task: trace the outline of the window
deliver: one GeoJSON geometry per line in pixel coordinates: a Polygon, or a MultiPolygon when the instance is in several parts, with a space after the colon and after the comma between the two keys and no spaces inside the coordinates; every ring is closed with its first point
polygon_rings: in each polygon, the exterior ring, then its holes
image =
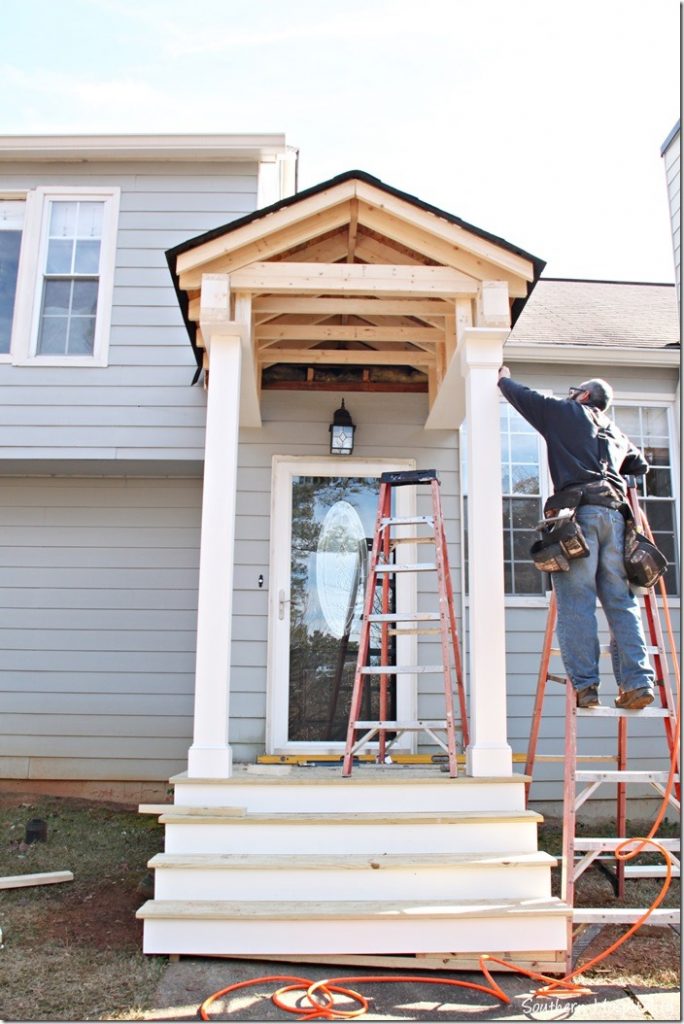
{"type": "Polygon", "coordinates": [[[537,537],[534,531],[542,515],[542,480],[539,435],[509,403],[501,402],[500,407],[500,427],[501,439],[505,593],[514,595],[543,594],[545,590],[545,579],[532,562],[529,554],[530,546],[537,537]]]}
{"type": "MultiPolygon", "coordinates": [[[[542,508],[546,495],[546,465],[542,457],[541,438],[511,405],[502,400],[500,404],[500,423],[502,478],[502,518],[504,557],[504,581],[506,594],[517,596],[542,596],[545,592],[546,577],[534,567],[529,554],[530,547],[537,537],[535,529],[542,516],[542,508]]],[[[465,563],[468,558],[467,535],[467,512],[466,425],[461,428],[462,476],[465,563]]],[[[467,572],[465,577],[467,589],[467,572]]]]}
{"type": "Polygon", "coordinates": [[[0,200],[0,355],[9,354],[16,293],[18,268],[25,209],[25,200],[0,200]]]}
{"type": "Polygon", "coordinates": [[[678,594],[678,563],[675,497],[675,489],[673,481],[673,459],[669,413],[666,406],[630,406],[617,404],[614,408],[614,417],[617,424],[643,452],[651,468],[645,476],[637,479],[639,503],[648,520],[656,543],[670,563],[665,579],[669,594],[678,594]]]}
{"type": "Polygon", "coordinates": [[[12,361],[22,364],[60,365],[106,365],[111,308],[119,189],[73,189],[39,188],[28,196],[26,224],[22,246],[12,347],[12,361]]]}

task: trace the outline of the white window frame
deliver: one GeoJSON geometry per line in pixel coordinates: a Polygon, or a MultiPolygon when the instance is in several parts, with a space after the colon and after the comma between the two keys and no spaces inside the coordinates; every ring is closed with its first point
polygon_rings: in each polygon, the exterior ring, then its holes
{"type": "Polygon", "coordinates": [[[18,366],[93,367],[107,367],[108,361],[120,192],[119,187],[74,187],[40,186],[26,195],[26,216],[19,263],[16,300],[9,361],[18,366]],[[76,356],[37,354],[37,348],[50,203],[61,200],[71,202],[101,200],[104,204],[104,211],[98,284],[98,296],[93,354],[76,356]]]}
{"type": "MultiPolygon", "coordinates": [[[[646,396],[642,393],[632,392],[614,393],[612,406],[665,408],[667,414],[668,434],[671,451],[671,464],[672,482],[676,524],[681,523],[680,460],[680,442],[677,424],[677,415],[678,403],[677,398],[673,393],[655,396],[646,396]]],[[[681,595],[667,594],[667,603],[673,607],[680,607],[681,601],[681,595]]],[[[684,551],[681,546],[681,537],[674,539],[680,542],[679,557],[680,587],[682,566],[684,558],[684,551]]],[[[656,592],[658,603],[662,605],[662,598],[659,592],[656,592]]]]}
{"type": "Polygon", "coordinates": [[[26,219],[28,215],[28,194],[26,191],[0,190],[0,200],[5,201],[23,202],[25,207],[24,216],[24,223],[22,229],[22,238],[20,248],[20,258],[18,267],[12,330],[10,337],[10,351],[5,353],[0,353],[0,364],[9,364],[13,362],[12,349],[14,334],[14,325],[16,324],[19,295],[21,264],[21,255],[23,248],[26,235],[26,219]]]}

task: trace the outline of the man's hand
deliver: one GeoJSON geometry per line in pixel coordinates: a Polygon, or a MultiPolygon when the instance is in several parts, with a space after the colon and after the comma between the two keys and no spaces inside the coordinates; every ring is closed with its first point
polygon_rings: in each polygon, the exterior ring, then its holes
{"type": "Polygon", "coordinates": [[[511,374],[509,369],[506,365],[502,365],[499,369],[498,374],[498,379],[506,378],[510,378],[511,374]]]}

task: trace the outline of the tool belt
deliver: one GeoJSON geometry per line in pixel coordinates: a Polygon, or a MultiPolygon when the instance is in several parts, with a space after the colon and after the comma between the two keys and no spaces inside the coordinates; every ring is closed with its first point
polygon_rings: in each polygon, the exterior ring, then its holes
{"type": "Polygon", "coordinates": [[[572,560],[589,556],[589,549],[580,527],[575,518],[576,511],[583,499],[583,488],[568,488],[550,497],[544,505],[544,519],[536,526],[541,538],[531,546],[530,553],[535,567],[543,572],[551,573],[561,571],[568,571],[572,560]]]}
{"type": "Polygon", "coordinates": [[[638,531],[633,519],[628,518],[625,525],[624,558],[625,570],[630,584],[637,587],[651,589],[667,569],[667,559],[654,543],[649,541],[647,537],[638,531]]]}

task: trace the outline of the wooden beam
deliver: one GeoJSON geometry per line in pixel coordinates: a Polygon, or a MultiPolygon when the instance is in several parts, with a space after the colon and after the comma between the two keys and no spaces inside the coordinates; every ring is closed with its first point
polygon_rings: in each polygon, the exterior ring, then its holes
{"type": "Polygon", "coordinates": [[[346,262],[353,263],[354,261],[357,239],[358,227],[358,202],[355,198],[350,201],[350,218],[348,230],[347,249],[346,262]]]}
{"type": "Polygon", "coordinates": [[[250,264],[257,260],[266,260],[326,233],[347,224],[349,217],[348,204],[343,204],[293,224],[285,229],[264,234],[265,229],[262,223],[261,232],[263,236],[245,246],[231,250],[188,270],[180,271],[179,284],[182,289],[189,290],[200,286],[202,274],[206,272],[230,273],[237,268],[250,264]]]}
{"type": "Polygon", "coordinates": [[[433,328],[394,326],[388,327],[353,325],[324,324],[315,325],[296,325],[269,324],[260,326],[257,333],[257,340],[310,340],[319,342],[328,341],[361,341],[370,343],[383,342],[430,342],[435,343],[443,341],[443,333],[433,328]]]}
{"type": "Polygon", "coordinates": [[[411,316],[415,317],[429,315],[434,316],[445,315],[453,312],[453,304],[441,299],[370,299],[340,296],[331,298],[320,298],[300,296],[271,295],[255,297],[253,304],[254,313],[284,314],[289,313],[326,313],[330,315],[343,314],[362,316],[366,314],[378,315],[411,316]]]}
{"type": "Polygon", "coordinates": [[[55,871],[51,872],[47,872],[0,877],[0,889],[5,889],[36,886],[51,884],[56,884],[69,881],[73,881],[74,877],[72,871],[55,871]]]}
{"type": "Polygon", "coordinates": [[[448,267],[350,264],[265,263],[257,262],[231,273],[231,287],[238,291],[281,293],[302,293],[381,294],[385,296],[454,297],[477,294],[477,281],[448,267]]]}
{"type": "Polygon", "coordinates": [[[347,349],[332,350],[316,349],[299,350],[271,348],[267,350],[267,358],[262,362],[270,364],[276,362],[311,365],[318,364],[345,365],[387,365],[410,366],[430,366],[434,364],[434,355],[417,350],[411,351],[406,350],[380,351],[368,349],[351,350],[347,349]]]}
{"type": "Polygon", "coordinates": [[[432,258],[440,264],[470,275],[479,280],[488,279],[502,279],[508,283],[511,296],[518,297],[527,295],[526,279],[469,252],[467,248],[433,234],[418,226],[403,222],[384,210],[374,208],[365,203],[359,202],[359,219],[362,224],[432,258]]]}
{"type": "Polygon", "coordinates": [[[347,253],[347,231],[344,227],[336,234],[324,239],[295,247],[291,253],[284,253],[279,258],[285,262],[295,262],[299,261],[312,262],[326,262],[333,263],[344,258],[347,253]]]}
{"type": "MultiPolygon", "coordinates": [[[[305,221],[313,221],[321,214],[350,200],[356,193],[354,181],[348,181],[296,202],[266,216],[258,218],[242,227],[231,230],[228,224],[225,234],[196,246],[184,253],[178,254],[176,266],[177,273],[182,274],[222,257],[248,245],[291,227],[295,228],[305,221]]],[[[350,214],[347,208],[346,220],[350,214]]]]}
{"type": "Polygon", "coordinates": [[[478,235],[431,212],[381,190],[360,180],[356,185],[356,196],[367,205],[386,212],[406,223],[462,249],[526,281],[532,281],[534,277],[534,267],[530,260],[478,235]]]}
{"type": "Polygon", "coordinates": [[[358,240],[356,248],[357,256],[366,262],[375,263],[394,263],[402,265],[424,265],[428,260],[417,258],[383,241],[368,236],[363,234],[358,240]]]}

